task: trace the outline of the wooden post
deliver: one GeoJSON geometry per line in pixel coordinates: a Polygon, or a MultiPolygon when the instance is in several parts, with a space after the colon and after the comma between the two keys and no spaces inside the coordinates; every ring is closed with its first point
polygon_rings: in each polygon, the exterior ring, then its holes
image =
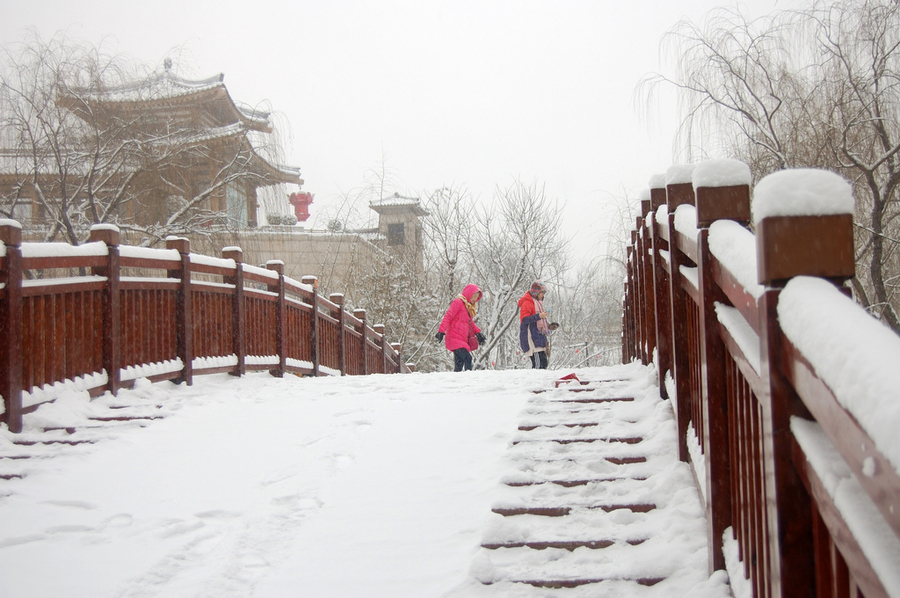
{"type": "Polygon", "coordinates": [[[401,356],[402,344],[398,342],[399,343],[391,343],[390,346],[393,350],[397,357],[397,361],[396,372],[392,373],[402,373],[402,361],[401,356]]]}
{"type": "Polygon", "coordinates": [[[650,268],[652,272],[652,278],[654,302],[653,306],[655,327],[653,333],[656,338],[658,365],[658,384],[662,398],[674,398],[668,396],[665,380],[666,373],[670,372],[674,375],[672,362],[671,315],[669,284],[669,275],[665,268],[662,252],[669,250],[669,243],[664,240],[659,233],[657,221],[658,208],[666,204],[666,193],[665,188],[655,188],[650,190],[651,194],[651,225],[650,229],[652,249],[650,268]]]}
{"type": "Polygon", "coordinates": [[[698,239],[698,268],[700,299],[700,374],[704,429],[697,432],[704,434],[707,497],[706,501],[709,565],[710,572],[725,568],[723,545],[723,532],[732,524],[731,465],[727,384],[727,350],[719,332],[719,323],[715,308],[715,302],[727,303],[727,299],[714,281],[709,242],[709,225],[716,219],[730,219],[747,226],[750,218],[750,194],[748,185],[723,187],[699,187],[696,191],[697,225],[700,229],[698,239]]]}
{"type": "Polygon", "coordinates": [[[245,323],[243,265],[242,251],[241,247],[227,247],[222,249],[222,257],[235,261],[235,273],[233,277],[225,277],[224,283],[235,285],[234,292],[232,296],[232,350],[237,359],[237,364],[230,374],[236,376],[243,376],[246,372],[246,366],[245,362],[246,352],[245,323]]]}
{"type": "Polygon", "coordinates": [[[99,225],[92,228],[90,232],[90,242],[104,242],[107,246],[108,257],[106,266],[94,268],[94,274],[106,277],[106,289],[103,310],[103,363],[108,376],[107,389],[115,396],[121,386],[121,366],[123,362],[121,335],[121,321],[120,264],[119,243],[120,237],[118,228],[110,225],[99,225]]]}
{"type": "Polygon", "coordinates": [[[310,327],[310,338],[311,358],[313,369],[313,376],[319,376],[320,361],[319,354],[319,319],[318,282],[316,276],[304,276],[300,282],[312,286],[312,295],[311,299],[312,311],[310,327]]]}
{"type": "Polygon", "coordinates": [[[280,260],[270,260],[266,265],[267,269],[273,271],[277,274],[277,279],[275,283],[269,283],[267,289],[277,295],[275,310],[275,350],[278,357],[278,365],[273,369],[268,371],[271,375],[279,378],[283,377],[286,370],[286,354],[285,350],[286,324],[286,320],[285,316],[286,306],[284,278],[284,263],[280,260]]]}
{"type": "Polygon", "coordinates": [[[344,302],[344,294],[331,294],[328,299],[333,303],[338,306],[337,315],[339,333],[337,350],[338,354],[338,368],[342,376],[347,375],[346,360],[345,356],[346,352],[346,314],[343,308],[344,302]]]}
{"type": "Polygon", "coordinates": [[[366,310],[362,309],[355,309],[353,314],[361,323],[360,327],[362,351],[361,363],[362,375],[368,375],[367,350],[367,335],[366,310]]]}
{"type": "MultiPolygon", "coordinates": [[[[680,250],[675,249],[676,230],[674,222],[676,209],[682,205],[694,205],[693,187],[690,183],[667,184],[666,191],[668,214],[670,271],[668,276],[669,287],[668,291],[670,312],[670,317],[666,324],[669,331],[672,370],[676,396],[668,398],[676,400],[679,458],[683,461],[689,461],[686,436],[692,414],[690,357],[687,297],[681,285],[681,267],[685,262],[685,258],[680,250]]],[[[695,430],[699,437],[704,431],[697,428],[701,422],[694,422],[695,430]]]]}
{"type": "Polygon", "coordinates": [[[655,248],[653,244],[653,231],[655,227],[655,218],[651,216],[649,228],[647,224],[647,217],[650,213],[651,203],[649,198],[641,201],[641,212],[642,216],[640,220],[642,235],[642,278],[641,283],[643,290],[643,301],[640,310],[645,314],[644,318],[646,329],[647,361],[653,361],[654,353],[657,349],[657,336],[656,331],[658,324],[656,317],[656,303],[653,265],[655,260],[654,256],[655,248]]]}
{"type": "Polygon", "coordinates": [[[381,361],[381,369],[380,373],[387,373],[387,369],[386,364],[387,360],[385,334],[385,326],[382,324],[373,325],[373,331],[380,336],[379,346],[382,358],[381,361]]]}
{"type": "Polygon", "coordinates": [[[780,293],[786,281],[795,276],[808,275],[826,277],[838,283],[854,276],[852,220],[851,213],[825,216],[780,216],[765,218],[756,223],[759,282],[767,287],[759,302],[761,331],[762,377],[769,394],[768,401],[763,401],[763,441],[765,449],[765,471],[767,480],[768,534],[771,562],[770,579],[771,595],[780,597],[815,596],[815,567],[811,500],[792,462],[792,438],[789,419],[794,416],[810,418],[808,411],[789,383],[783,369],[785,348],[777,314],[777,305],[780,293]]]}
{"type": "Polygon", "coordinates": [[[644,220],[638,216],[636,220],[636,249],[635,254],[637,266],[635,280],[635,298],[636,312],[638,319],[638,326],[639,346],[638,355],[642,363],[648,364],[652,356],[648,355],[649,337],[652,332],[649,322],[649,314],[647,313],[646,304],[647,291],[646,286],[649,252],[647,247],[649,240],[644,233],[644,220]]]}
{"type": "Polygon", "coordinates": [[[176,353],[183,363],[182,375],[173,382],[179,383],[183,382],[188,385],[192,385],[193,347],[193,330],[192,309],[193,305],[191,279],[190,242],[187,238],[169,237],[166,241],[166,248],[177,250],[181,258],[181,268],[177,270],[168,270],[167,277],[180,279],[179,289],[176,296],[176,312],[175,316],[176,340],[176,353]]]}
{"type": "Polygon", "coordinates": [[[5,247],[5,257],[2,261],[3,267],[0,271],[0,299],[0,368],[0,393],[3,397],[5,408],[3,419],[11,432],[18,433],[22,431],[23,336],[24,332],[22,282],[23,277],[21,244],[22,234],[21,227],[17,221],[0,219],[0,241],[5,247]]]}

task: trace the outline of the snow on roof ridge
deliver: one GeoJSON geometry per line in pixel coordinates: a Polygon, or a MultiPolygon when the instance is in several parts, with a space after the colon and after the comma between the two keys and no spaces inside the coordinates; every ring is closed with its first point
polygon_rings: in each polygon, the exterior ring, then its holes
{"type": "Polygon", "coordinates": [[[167,70],[153,74],[144,79],[130,81],[100,89],[95,89],[91,87],[71,87],[67,88],[71,93],[85,94],[96,97],[160,86],[166,84],[179,87],[189,92],[224,85],[224,72],[201,80],[191,80],[180,77],[167,70]]]}

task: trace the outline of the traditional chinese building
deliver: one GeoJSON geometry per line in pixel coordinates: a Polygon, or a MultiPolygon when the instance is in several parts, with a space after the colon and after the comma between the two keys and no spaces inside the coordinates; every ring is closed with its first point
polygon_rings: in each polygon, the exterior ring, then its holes
{"type": "MultiPolygon", "coordinates": [[[[65,193],[95,193],[100,205],[111,206],[106,212],[84,219],[87,226],[97,220],[144,227],[184,223],[183,230],[197,227],[254,228],[266,210],[260,210],[259,189],[288,184],[297,189],[303,183],[299,169],[278,164],[279,148],[272,144],[270,113],[236,103],[228,92],[222,74],[203,80],[187,80],[174,74],[168,61],[164,70],[141,80],[112,87],[97,85],[88,88],[60,86],[55,103],[83,121],[80,128],[117,151],[97,154],[99,160],[78,163],[71,155],[65,157],[72,166],[60,165],[44,158],[36,159],[29,147],[0,151],[0,194],[8,204],[15,197],[13,216],[35,226],[48,219],[46,205],[60,197],[66,201],[79,200],[80,196],[67,197],[65,193]],[[97,186],[92,191],[86,181],[97,186]]],[[[280,193],[282,208],[287,213],[286,193],[280,193]]],[[[75,153],[77,148],[62,146],[62,151],[75,153]]]]}

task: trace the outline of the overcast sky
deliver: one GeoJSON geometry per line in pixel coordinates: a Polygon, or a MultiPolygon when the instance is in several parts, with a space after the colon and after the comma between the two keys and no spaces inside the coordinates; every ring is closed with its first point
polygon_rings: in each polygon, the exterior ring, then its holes
{"type": "MultiPolygon", "coordinates": [[[[676,108],[670,103],[655,110],[650,124],[635,106],[634,89],[642,77],[666,67],[658,49],[662,35],[684,17],[697,21],[723,0],[542,1],[516,0],[433,1],[425,0],[255,0],[159,0],[132,2],[105,0],[0,0],[0,44],[23,40],[26,29],[33,26],[45,40],[58,31],[156,66],[171,55],[180,74],[204,78],[222,72],[233,99],[254,106],[266,101],[289,125],[285,142],[287,164],[301,167],[304,189],[314,193],[313,218],[364,184],[368,173],[385,166],[399,192],[421,196],[443,185],[463,186],[482,201],[490,201],[496,186],[506,187],[516,180],[544,183],[547,194],[565,205],[565,235],[575,237],[574,250],[587,255],[605,229],[603,204],[626,191],[636,197],[651,176],[673,164],[672,139],[676,108]]],[[[754,16],[785,7],[788,0],[751,0],[743,5],[754,16]]]]}

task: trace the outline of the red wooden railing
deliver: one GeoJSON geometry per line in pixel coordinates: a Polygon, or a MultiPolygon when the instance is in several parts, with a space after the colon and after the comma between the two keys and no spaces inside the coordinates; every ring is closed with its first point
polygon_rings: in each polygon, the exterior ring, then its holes
{"type": "Polygon", "coordinates": [[[77,247],[54,243],[23,243],[18,223],[0,220],[0,392],[4,407],[3,420],[13,432],[21,431],[22,415],[37,408],[45,394],[40,389],[64,381],[73,381],[94,396],[129,385],[136,377],[191,383],[194,375],[226,372],[238,376],[252,370],[267,370],[276,377],[289,373],[304,375],[410,372],[400,357],[400,345],[387,343],[383,326],[367,326],[365,310],[344,311],[342,295],[319,296],[315,277],[306,277],[300,282],[284,276],[282,262],[272,261],[264,269],[244,264],[240,248],[225,248],[221,259],[191,253],[188,240],[170,237],[164,250],[120,245],[116,227],[99,226],[92,229],[90,243],[77,247]]]}
{"type": "MultiPolygon", "coordinates": [[[[702,186],[676,179],[656,185],[642,202],[628,254],[623,333],[623,360],[657,364],[661,392],[672,401],[678,424],[680,458],[692,464],[708,515],[710,570],[728,568],[736,596],[781,597],[900,596],[900,480],[897,450],[860,410],[850,410],[862,388],[873,384],[870,371],[850,372],[852,390],[835,390],[827,382],[830,366],[808,345],[802,352],[797,346],[809,328],[830,339],[840,322],[824,316],[789,335],[781,328],[794,320],[790,313],[779,313],[779,299],[797,294],[809,275],[828,281],[819,292],[799,300],[803,309],[812,308],[831,293],[847,304],[845,313],[866,323],[874,321],[848,299],[843,283],[855,274],[851,214],[768,216],[755,223],[756,234],[750,233],[750,190],[748,185],[702,186]]],[[[887,361],[900,365],[900,346],[893,332],[879,325],[871,334],[888,341],[887,361]]],[[[875,416],[889,419],[880,423],[900,431],[896,409],[875,416]]],[[[849,342],[838,348],[849,356],[866,348],[849,342]]],[[[900,404],[900,388],[887,389],[889,403],[900,404]]]]}

